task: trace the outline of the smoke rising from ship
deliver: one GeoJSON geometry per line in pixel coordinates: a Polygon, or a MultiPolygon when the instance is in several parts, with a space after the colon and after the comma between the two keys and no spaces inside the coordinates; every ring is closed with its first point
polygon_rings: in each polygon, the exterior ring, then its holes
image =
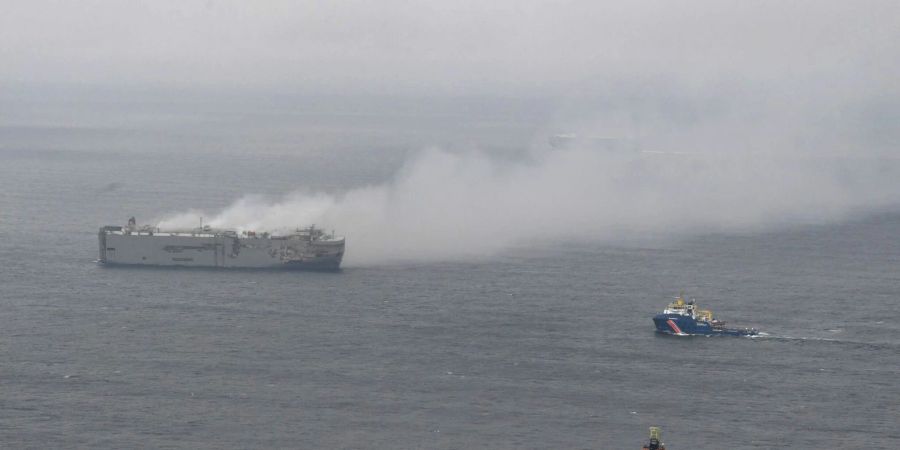
{"type": "MultiPolygon", "coordinates": [[[[575,127],[577,137],[553,148],[538,137],[535,145],[512,160],[478,150],[454,151],[431,148],[414,155],[390,181],[333,194],[301,190],[275,199],[247,195],[219,213],[193,211],[162,219],[160,227],[194,227],[200,214],[211,226],[259,230],[278,230],[313,224],[348,236],[347,265],[385,262],[454,259],[486,256],[514,245],[591,241],[618,244],[624,240],[668,238],[714,232],[757,231],[794,223],[828,223],[856,213],[900,205],[900,164],[890,153],[856,135],[868,116],[847,113],[832,122],[826,113],[840,108],[833,99],[822,104],[811,92],[806,101],[778,110],[753,107],[737,94],[725,106],[702,112],[688,122],[683,120],[684,105],[679,105],[677,118],[665,117],[661,103],[672,104],[670,96],[639,112],[629,105],[630,130],[613,139],[601,139],[604,124],[613,124],[624,112],[611,110],[575,127]]],[[[693,105],[705,104],[705,99],[686,100],[693,105]]]]}

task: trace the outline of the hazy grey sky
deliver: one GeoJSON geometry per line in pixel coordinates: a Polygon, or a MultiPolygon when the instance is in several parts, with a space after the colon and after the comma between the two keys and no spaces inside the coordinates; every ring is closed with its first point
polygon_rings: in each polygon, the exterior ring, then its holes
{"type": "Polygon", "coordinates": [[[625,79],[635,76],[657,76],[692,84],[727,79],[804,82],[824,75],[853,90],[874,86],[896,92],[900,69],[900,3],[896,1],[599,1],[595,0],[333,1],[79,1],[7,0],[0,4],[0,83],[42,82],[108,85],[202,86],[347,91],[558,93],[577,88],[598,79],[625,79]]]}

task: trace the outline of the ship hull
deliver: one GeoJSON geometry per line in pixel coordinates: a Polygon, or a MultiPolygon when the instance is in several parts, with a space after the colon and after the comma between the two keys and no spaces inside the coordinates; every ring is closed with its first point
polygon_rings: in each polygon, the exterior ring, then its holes
{"type": "Polygon", "coordinates": [[[344,252],[344,241],[311,241],[279,237],[238,236],[234,234],[222,234],[128,233],[105,227],[99,234],[100,253],[98,262],[108,265],[174,267],[241,268],[293,270],[339,270],[344,252]]]}
{"type": "Polygon", "coordinates": [[[659,314],[653,318],[657,333],[682,336],[752,336],[757,334],[757,330],[744,328],[720,328],[714,327],[708,322],[700,321],[688,316],[676,314],[659,314]]]}

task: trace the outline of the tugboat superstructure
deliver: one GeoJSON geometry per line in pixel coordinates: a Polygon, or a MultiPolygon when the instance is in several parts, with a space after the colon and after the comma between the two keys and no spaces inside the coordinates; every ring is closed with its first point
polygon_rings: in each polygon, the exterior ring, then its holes
{"type": "Polygon", "coordinates": [[[666,450],[665,444],[661,442],[660,433],[661,431],[659,427],[650,427],[650,435],[649,442],[643,446],[642,450],[666,450]]]}

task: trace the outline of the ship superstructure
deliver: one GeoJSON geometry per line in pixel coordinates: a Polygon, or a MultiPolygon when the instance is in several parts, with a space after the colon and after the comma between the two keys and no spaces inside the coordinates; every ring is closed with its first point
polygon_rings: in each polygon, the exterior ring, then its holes
{"type": "Polygon", "coordinates": [[[164,230],[150,226],[137,226],[133,217],[126,226],[103,226],[99,232],[99,262],[104,264],[238,268],[265,268],[338,270],[344,253],[345,239],[325,232],[312,226],[283,234],[258,233],[251,231],[222,230],[204,226],[190,230],[164,230]]]}
{"type": "Polygon", "coordinates": [[[666,450],[665,444],[661,442],[660,437],[660,433],[661,431],[659,427],[650,427],[650,437],[648,443],[643,446],[641,450],[666,450]]]}

